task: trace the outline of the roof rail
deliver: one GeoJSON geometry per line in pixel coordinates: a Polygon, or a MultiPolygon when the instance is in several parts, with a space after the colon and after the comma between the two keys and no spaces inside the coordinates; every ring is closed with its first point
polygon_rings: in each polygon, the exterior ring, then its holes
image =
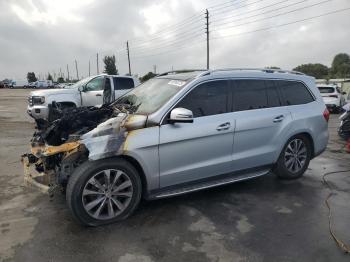
{"type": "Polygon", "coordinates": [[[191,72],[200,71],[208,71],[205,69],[185,69],[181,70],[174,70],[165,72],[157,75],[158,76],[163,76],[171,74],[187,73],[191,72]]]}
{"type": "MultiPolygon", "coordinates": [[[[279,69],[261,68],[227,68],[225,69],[221,69],[209,70],[208,73],[218,72],[223,71],[259,71],[267,73],[286,73],[299,75],[303,75],[305,74],[297,71],[291,71],[279,69]]],[[[207,75],[203,73],[202,75],[207,75]]]]}

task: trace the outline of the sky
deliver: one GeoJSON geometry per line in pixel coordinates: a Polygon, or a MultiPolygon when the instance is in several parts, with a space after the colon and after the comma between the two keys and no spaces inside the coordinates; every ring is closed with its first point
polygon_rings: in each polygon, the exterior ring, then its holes
{"type": "Polygon", "coordinates": [[[99,53],[99,73],[103,71],[103,56],[115,54],[120,75],[128,73],[128,62],[125,41],[129,41],[132,74],[141,76],[150,71],[163,72],[174,69],[197,68],[206,68],[206,59],[205,8],[209,11],[210,68],[247,67],[251,68],[275,66],[290,70],[298,65],[306,63],[322,63],[330,67],[334,55],[338,53],[350,53],[350,0],[344,0],[166,0],[36,0],[0,0],[0,79],[9,78],[18,80],[26,78],[27,71],[34,72],[42,78],[49,72],[53,75],[63,74],[67,78],[67,64],[70,72],[70,76],[76,78],[75,61],[77,61],[79,79],[89,75],[89,62],[91,75],[97,74],[96,54],[99,53]],[[347,11],[337,12],[347,8],[347,11]],[[338,13],[329,14],[334,11],[338,13]]]}

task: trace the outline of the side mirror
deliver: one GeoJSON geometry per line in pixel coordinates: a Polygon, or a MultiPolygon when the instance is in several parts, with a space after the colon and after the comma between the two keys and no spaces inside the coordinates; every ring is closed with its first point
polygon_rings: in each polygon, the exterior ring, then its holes
{"type": "Polygon", "coordinates": [[[342,95],[346,95],[346,92],[342,92],[342,95]]]}
{"type": "Polygon", "coordinates": [[[81,92],[85,92],[85,90],[84,86],[79,86],[78,90],[81,92]]]}
{"type": "Polygon", "coordinates": [[[192,111],[184,108],[176,108],[171,111],[170,116],[169,122],[172,123],[177,123],[175,122],[182,123],[193,123],[193,115],[192,111]]]}

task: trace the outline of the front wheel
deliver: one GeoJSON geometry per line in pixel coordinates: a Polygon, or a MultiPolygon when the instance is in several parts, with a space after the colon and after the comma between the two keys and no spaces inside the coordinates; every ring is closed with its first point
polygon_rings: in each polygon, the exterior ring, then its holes
{"type": "Polygon", "coordinates": [[[91,226],[96,226],[116,222],[124,219],[131,215],[140,202],[142,190],[141,181],[138,172],[130,163],[123,159],[113,158],[94,161],[87,161],[76,169],[73,173],[68,182],[66,194],[67,203],[74,218],[81,224],[91,226]]]}
{"type": "Polygon", "coordinates": [[[283,149],[275,166],[274,171],[279,178],[286,179],[296,179],[302,176],[306,170],[309,164],[311,157],[311,145],[310,141],[307,137],[302,135],[298,135],[290,139],[286,144],[283,149]]]}

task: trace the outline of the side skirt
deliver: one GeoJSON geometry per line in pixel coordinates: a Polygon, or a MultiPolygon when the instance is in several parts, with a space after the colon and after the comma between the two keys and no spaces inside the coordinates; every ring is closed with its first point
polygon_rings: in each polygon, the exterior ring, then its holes
{"type": "Polygon", "coordinates": [[[151,200],[170,197],[188,193],[210,188],[218,186],[256,178],[268,174],[271,170],[271,166],[267,166],[269,167],[256,168],[224,175],[220,175],[213,178],[205,179],[201,179],[201,180],[167,187],[159,190],[152,190],[146,197],[147,200],[151,200]]]}

